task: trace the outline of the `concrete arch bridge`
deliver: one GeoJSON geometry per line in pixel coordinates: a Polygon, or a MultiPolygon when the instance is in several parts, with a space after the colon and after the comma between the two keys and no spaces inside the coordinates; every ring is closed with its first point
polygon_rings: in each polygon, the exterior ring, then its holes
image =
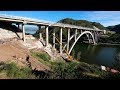
{"type": "MultiPolygon", "coordinates": [[[[24,38],[22,38],[24,42],[26,42],[25,29],[25,25],[35,25],[39,27],[39,31],[41,28],[42,27],[46,28],[45,29],[45,46],[47,47],[49,43],[49,27],[58,27],[60,28],[59,33],[59,37],[60,41],[59,50],[60,54],[62,54],[65,48],[66,50],[67,48],[68,53],[70,54],[75,45],[80,38],[85,34],[87,35],[89,42],[90,43],[97,44],[97,39],[102,33],[103,35],[106,30],[101,30],[95,27],[91,28],[79,26],[67,24],[59,23],[55,23],[47,21],[40,20],[36,19],[34,19],[23,17],[16,16],[4,15],[0,15],[0,21],[5,22],[13,23],[17,25],[18,25],[18,29],[20,24],[22,27],[22,35],[23,33],[22,37],[24,38]],[[67,30],[67,39],[66,37],[67,42],[64,43],[66,43],[62,48],[61,44],[62,46],[63,44],[63,28],[66,28],[67,30]],[[74,30],[74,34],[70,35],[71,29],[74,30]],[[70,44],[71,40],[73,41],[74,38],[74,41],[70,47],[70,44]]],[[[56,41],[54,36],[56,35],[56,31],[54,28],[53,31],[52,31],[54,35],[52,39],[53,39],[53,42],[52,42],[54,50],[56,47],[56,41]]],[[[40,33],[40,40],[42,37],[42,33],[40,33]]]]}

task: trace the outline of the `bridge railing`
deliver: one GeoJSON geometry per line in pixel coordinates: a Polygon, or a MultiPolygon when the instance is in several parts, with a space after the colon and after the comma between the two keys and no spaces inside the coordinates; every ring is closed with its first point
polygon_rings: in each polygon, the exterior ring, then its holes
{"type": "Polygon", "coordinates": [[[4,14],[0,14],[0,17],[8,18],[17,19],[23,19],[23,17],[19,16],[8,15],[4,14]]]}
{"type": "Polygon", "coordinates": [[[16,16],[12,15],[0,14],[0,17],[7,18],[17,19],[26,20],[38,22],[44,22],[49,23],[53,23],[55,22],[51,22],[49,21],[36,19],[27,17],[16,16]]]}
{"type": "Polygon", "coordinates": [[[100,31],[102,30],[99,30],[92,28],[85,27],[73,25],[60,23],[54,23],[53,26],[57,26],[66,27],[75,28],[87,30],[94,30],[97,31],[95,30],[100,31]]]}

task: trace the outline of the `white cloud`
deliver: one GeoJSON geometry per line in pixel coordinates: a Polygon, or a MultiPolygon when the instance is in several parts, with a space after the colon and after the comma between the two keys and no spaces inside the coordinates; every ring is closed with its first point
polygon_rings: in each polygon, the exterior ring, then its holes
{"type": "Polygon", "coordinates": [[[102,24],[106,27],[107,26],[111,26],[115,25],[120,24],[120,21],[110,21],[101,23],[102,24]]]}
{"type": "Polygon", "coordinates": [[[120,24],[120,11],[95,11],[93,12],[88,15],[88,19],[91,21],[99,22],[105,26],[113,25],[120,24]]]}

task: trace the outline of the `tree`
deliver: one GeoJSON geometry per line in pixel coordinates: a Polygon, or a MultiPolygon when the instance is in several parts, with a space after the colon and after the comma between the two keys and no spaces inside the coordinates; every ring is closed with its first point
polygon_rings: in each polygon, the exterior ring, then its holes
{"type": "Polygon", "coordinates": [[[80,60],[81,56],[81,52],[78,52],[77,55],[77,60],[80,60]]]}
{"type": "Polygon", "coordinates": [[[115,62],[113,64],[114,68],[120,71],[120,53],[118,53],[115,58],[115,62]]]}
{"type": "Polygon", "coordinates": [[[75,56],[75,50],[73,48],[72,54],[73,60],[75,56]]]}

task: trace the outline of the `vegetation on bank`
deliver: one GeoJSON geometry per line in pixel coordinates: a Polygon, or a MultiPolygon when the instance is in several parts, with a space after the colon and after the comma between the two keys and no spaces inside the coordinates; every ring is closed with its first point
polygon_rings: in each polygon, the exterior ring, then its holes
{"type": "Polygon", "coordinates": [[[120,76],[119,74],[115,74],[111,74],[110,72],[102,71],[100,67],[101,66],[94,65],[90,65],[86,63],[82,62],[75,61],[69,62],[63,62],[61,59],[61,62],[53,61],[50,60],[48,61],[45,60],[40,58],[38,55],[40,53],[32,52],[32,54],[34,57],[38,59],[39,57],[39,61],[51,67],[51,71],[50,72],[46,72],[48,80],[49,79],[112,79],[116,78],[116,76],[117,75],[117,77],[119,76],[120,76]],[[111,78],[112,77],[114,78],[111,78]]]}
{"type": "MultiPolygon", "coordinates": [[[[42,71],[32,70],[28,67],[21,68],[19,67],[14,63],[5,63],[1,62],[0,65],[0,78],[2,73],[3,75],[4,73],[5,78],[12,79],[116,79],[120,78],[120,74],[113,74],[109,72],[103,71],[101,70],[100,66],[96,65],[91,65],[83,62],[79,62],[75,60],[76,61],[68,62],[64,62],[63,60],[55,61],[51,61],[47,54],[43,53],[41,54],[41,52],[31,52],[31,55],[37,59],[42,63],[45,65],[49,66],[52,69],[49,71],[42,71]],[[41,55],[43,56],[46,58],[41,57],[41,55]]],[[[116,69],[120,70],[120,60],[119,55],[117,59],[118,61],[117,60],[117,65],[115,64],[116,69]]]]}
{"type": "Polygon", "coordinates": [[[116,44],[120,44],[120,24],[117,25],[105,27],[108,29],[113,32],[114,31],[116,33],[110,33],[110,32],[106,34],[106,37],[101,37],[99,38],[99,42],[106,43],[116,44]]]}
{"type": "Polygon", "coordinates": [[[112,34],[109,34],[108,37],[101,37],[98,39],[98,43],[107,43],[116,44],[120,44],[120,33],[116,33],[112,34]]]}

